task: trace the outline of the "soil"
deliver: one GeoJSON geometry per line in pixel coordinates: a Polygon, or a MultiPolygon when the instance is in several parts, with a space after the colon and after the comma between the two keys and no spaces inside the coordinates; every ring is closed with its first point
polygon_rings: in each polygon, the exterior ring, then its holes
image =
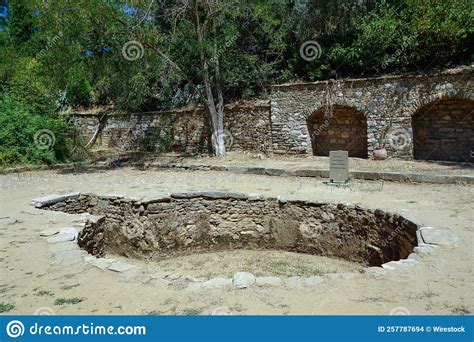
{"type": "Polygon", "coordinates": [[[2,314],[32,314],[40,308],[49,308],[58,314],[208,314],[220,307],[225,307],[235,314],[387,314],[401,307],[413,314],[472,314],[474,310],[474,298],[472,294],[473,273],[474,212],[473,203],[474,187],[458,185],[408,184],[372,181],[353,181],[349,188],[326,187],[320,179],[232,174],[228,172],[144,171],[128,168],[109,171],[73,174],[50,171],[27,172],[0,176],[1,193],[0,204],[0,309],[12,304],[15,308],[2,314]],[[268,196],[291,195],[319,201],[360,203],[365,207],[396,212],[429,226],[448,230],[456,235],[460,242],[458,246],[437,246],[432,254],[422,255],[420,263],[379,273],[360,273],[360,267],[356,264],[314,256],[274,251],[236,251],[187,256],[155,263],[133,262],[154,272],[180,272],[195,277],[231,276],[234,271],[249,271],[258,276],[308,276],[328,273],[336,275],[313,287],[289,287],[234,289],[197,288],[190,286],[171,286],[158,282],[124,281],[117,273],[102,270],[83,263],[67,266],[57,265],[48,253],[48,243],[37,233],[47,228],[70,226],[77,215],[33,209],[31,199],[55,193],[67,193],[77,191],[101,194],[119,193],[131,196],[155,194],[159,192],[210,189],[264,194],[268,196]],[[349,279],[344,276],[348,272],[355,272],[358,276],[349,279]]]}
{"type": "MultiPolygon", "coordinates": [[[[262,154],[255,154],[235,152],[229,152],[226,156],[218,158],[205,156],[200,158],[191,157],[187,158],[170,155],[170,154],[161,156],[158,161],[162,162],[166,161],[193,164],[236,166],[240,165],[256,167],[295,169],[316,169],[329,170],[329,157],[307,156],[283,156],[273,155],[269,157],[262,154]]],[[[368,159],[356,158],[349,158],[349,171],[393,172],[419,173],[430,174],[459,175],[469,175],[474,176],[474,165],[471,163],[456,163],[436,161],[408,160],[392,159],[380,160],[376,161],[368,159]]]]}

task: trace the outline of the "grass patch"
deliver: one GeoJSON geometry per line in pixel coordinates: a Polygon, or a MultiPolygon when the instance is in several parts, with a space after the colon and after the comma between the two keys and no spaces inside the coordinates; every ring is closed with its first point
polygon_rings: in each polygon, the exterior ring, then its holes
{"type": "Polygon", "coordinates": [[[66,305],[64,304],[74,305],[79,303],[83,301],[85,299],[83,298],[73,297],[75,298],[58,298],[55,300],[54,305],[66,305]]]}
{"type": "Polygon", "coordinates": [[[471,314],[470,310],[466,309],[468,308],[464,306],[456,306],[458,307],[454,307],[450,308],[451,313],[455,315],[462,315],[462,316],[471,314]]]}
{"type": "Polygon", "coordinates": [[[1,302],[3,303],[0,303],[0,313],[7,312],[12,310],[16,307],[12,304],[9,304],[5,303],[1,302]]]}
{"type": "Polygon", "coordinates": [[[80,286],[80,284],[75,284],[71,285],[65,285],[61,287],[60,288],[60,289],[65,290],[69,290],[74,288],[80,286]]]}
{"type": "Polygon", "coordinates": [[[339,259],[325,257],[306,254],[281,251],[268,251],[237,250],[233,251],[213,252],[178,257],[171,260],[164,260],[157,263],[163,270],[171,272],[178,272],[198,278],[208,279],[218,277],[231,278],[236,272],[243,271],[251,272],[256,276],[281,276],[285,277],[294,276],[300,276],[305,277],[329,273],[350,272],[359,272],[363,269],[360,265],[339,259]]]}
{"type": "Polygon", "coordinates": [[[193,308],[189,309],[184,309],[182,310],[182,314],[186,316],[197,316],[202,314],[203,310],[204,309],[198,309],[193,308]]]}
{"type": "Polygon", "coordinates": [[[45,290],[42,290],[35,292],[35,295],[38,296],[54,296],[54,293],[50,291],[45,290]]]}

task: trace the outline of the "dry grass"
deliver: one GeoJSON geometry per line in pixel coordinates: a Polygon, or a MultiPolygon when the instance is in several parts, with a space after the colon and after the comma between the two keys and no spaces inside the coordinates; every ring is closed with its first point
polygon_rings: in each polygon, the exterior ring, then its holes
{"type": "Polygon", "coordinates": [[[326,273],[355,272],[362,269],[360,265],[342,260],[318,256],[303,254],[280,251],[265,251],[237,250],[232,251],[205,253],[179,257],[158,262],[157,266],[164,271],[178,272],[191,277],[207,279],[217,277],[232,277],[235,272],[243,271],[250,272],[257,276],[280,276],[287,277],[299,275],[304,277],[318,275],[326,273]]]}

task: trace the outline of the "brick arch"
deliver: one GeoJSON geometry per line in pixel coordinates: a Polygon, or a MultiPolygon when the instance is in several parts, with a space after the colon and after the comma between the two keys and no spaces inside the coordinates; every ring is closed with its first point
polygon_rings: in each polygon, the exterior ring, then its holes
{"type": "Polygon", "coordinates": [[[419,110],[426,106],[428,106],[436,101],[449,99],[468,100],[474,101],[474,94],[470,88],[461,87],[457,89],[443,90],[437,91],[436,89],[433,91],[425,95],[420,95],[419,99],[415,101],[406,108],[408,112],[412,117],[417,114],[419,110]]]}
{"type": "Polygon", "coordinates": [[[320,108],[312,113],[306,120],[313,153],[316,156],[329,156],[329,151],[336,150],[348,150],[350,157],[368,158],[367,125],[367,120],[364,114],[356,108],[337,104],[332,107],[332,115],[326,117],[324,108],[320,108]]]}
{"type": "MultiPolygon", "coordinates": [[[[332,104],[334,108],[335,106],[342,107],[351,107],[358,111],[367,117],[365,113],[369,112],[369,108],[363,107],[361,101],[357,101],[347,97],[343,97],[339,98],[336,98],[332,104]]],[[[303,112],[303,117],[307,120],[312,116],[313,116],[315,112],[322,109],[325,105],[325,101],[314,101],[313,105],[311,106],[303,112]]]]}
{"type": "Polygon", "coordinates": [[[468,93],[458,93],[456,94],[446,94],[443,96],[430,97],[431,101],[427,102],[414,112],[412,116],[413,139],[414,159],[425,160],[447,161],[460,162],[472,162],[474,158],[470,157],[474,149],[474,101],[468,93]]]}

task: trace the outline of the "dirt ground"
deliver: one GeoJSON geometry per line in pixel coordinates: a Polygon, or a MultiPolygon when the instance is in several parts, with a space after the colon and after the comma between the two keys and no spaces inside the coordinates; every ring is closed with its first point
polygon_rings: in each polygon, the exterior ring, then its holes
{"type": "Polygon", "coordinates": [[[474,187],[457,185],[406,184],[372,181],[354,181],[349,188],[326,187],[320,179],[233,174],[229,172],[141,171],[130,167],[108,171],[76,174],[51,171],[28,172],[19,174],[0,175],[1,194],[0,199],[0,308],[3,314],[32,314],[41,307],[58,314],[208,314],[222,307],[234,314],[318,314],[388,314],[393,310],[407,310],[412,314],[474,314],[474,297],[472,293],[474,252],[472,246],[474,241],[473,209],[474,187]],[[48,243],[37,233],[46,228],[70,226],[77,215],[33,209],[31,199],[54,193],[89,192],[100,194],[118,193],[131,196],[148,195],[166,191],[194,190],[213,189],[263,194],[267,196],[290,195],[321,201],[360,203],[364,206],[396,212],[426,225],[449,230],[459,238],[459,246],[437,246],[432,254],[422,255],[420,263],[375,274],[361,271],[361,267],[344,261],[277,251],[232,251],[188,256],[151,264],[139,261],[129,261],[154,272],[180,272],[193,277],[202,278],[221,276],[230,278],[235,271],[249,271],[258,276],[309,276],[329,273],[335,275],[312,287],[288,287],[232,289],[193,287],[186,284],[170,286],[160,282],[126,281],[116,273],[96,268],[84,263],[67,266],[56,264],[48,252],[48,243]],[[344,277],[349,272],[356,273],[356,277],[344,277]]]}
{"type": "MultiPolygon", "coordinates": [[[[157,161],[162,162],[166,161],[173,162],[179,162],[189,164],[217,165],[232,166],[242,165],[246,166],[272,168],[299,169],[316,169],[329,170],[329,157],[308,156],[274,155],[270,157],[260,154],[241,152],[229,152],[226,156],[218,158],[206,156],[200,158],[192,157],[187,158],[170,154],[160,156],[157,161]]],[[[474,165],[471,163],[455,163],[434,161],[388,159],[380,161],[374,161],[369,159],[353,158],[349,158],[349,167],[351,171],[393,172],[421,173],[428,174],[459,175],[469,175],[474,176],[474,165]]]]}

